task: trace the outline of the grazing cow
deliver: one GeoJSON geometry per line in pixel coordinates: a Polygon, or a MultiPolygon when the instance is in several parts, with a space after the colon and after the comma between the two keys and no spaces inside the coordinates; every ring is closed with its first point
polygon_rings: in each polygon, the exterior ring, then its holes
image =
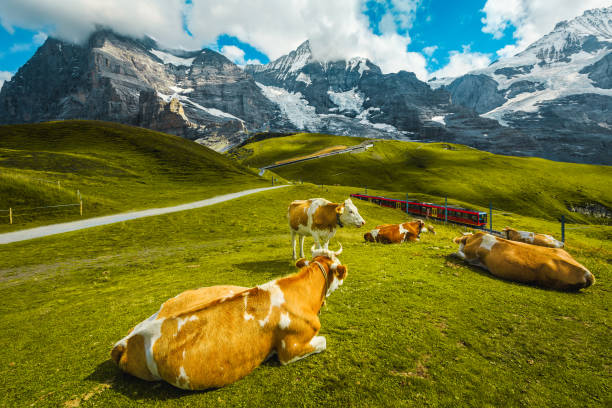
{"type": "Polygon", "coordinates": [[[562,290],[576,290],[587,287],[593,284],[595,280],[593,275],[582,265],[575,260],[563,249],[542,247],[514,241],[505,240],[484,232],[479,232],[475,234],[468,234],[454,239],[454,242],[460,244],[459,250],[454,255],[473,265],[483,268],[498,277],[509,280],[535,284],[545,287],[562,290]]]}
{"type": "Polygon", "coordinates": [[[111,350],[111,357],[120,369],[141,379],[151,381],[164,380],[182,389],[200,390],[228,385],[247,375],[275,352],[283,366],[312,354],[325,351],[326,339],[318,334],[320,327],[318,313],[326,297],[341,285],[347,274],[347,269],[337,258],[343,248],[336,252],[313,248],[313,261],[300,259],[296,264],[300,272],[251,288],[232,286],[215,286],[186,291],[162,304],[158,312],[139,324],[111,350]]]}
{"type": "Polygon", "coordinates": [[[297,234],[299,237],[300,257],[304,257],[304,250],[303,248],[305,236],[310,235],[313,237],[317,248],[328,248],[328,244],[331,238],[335,235],[337,227],[342,227],[345,225],[353,225],[359,227],[363,226],[365,222],[352,202],[350,198],[346,200],[341,204],[331,202],[322,198],[313,198],[315,199],[293,201],[289,206],[287,215],[290,228],[292,241],[293,259],[297,259],[295,247],[297,234]]]}
{"type": "MultiPolygon", "coordinates": [[[[410,242],[420,241],[420,233],[428,231],[423,220],[414,220],[416,221],[407,222],[400,224],[386,224],[377,226],[377,227],[364,235],[364,240],[371,242],[376,242],[388,244],[393,243],[410,242]]],[[[432,227],[431,231],[435,233],[432,227]]]]}
{"type": "Polygon", "coordinates": [[[550,235],[540,234],[524,231],[518,231],[508,227],[506,227],[502,232],[506,239],[514,241],[527,243],[540,246],[554,248],[564,248],[564,243],[557,240],[550,235]]]}

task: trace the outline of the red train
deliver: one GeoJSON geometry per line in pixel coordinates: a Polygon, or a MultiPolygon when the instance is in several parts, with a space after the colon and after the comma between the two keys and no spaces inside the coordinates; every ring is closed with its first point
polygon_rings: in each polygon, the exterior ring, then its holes
{"type": "MultiPolygon", "coordinates": [[[[372,202],[385,207],[396,208],[408,213],[424,217],[434,218],[443,221],[445,220],[445,206],[436,204],[394,199],[378,196],[373,196],[361,194],[351,194],[351,196],[358,199],[372,202]]],[[[485,228],[487,224],[487,214],[488,213],[459,207],[449,206],[446,208],[448,212],[448,221],[459,224],[469,225],[476,228],[485,228]]]]}

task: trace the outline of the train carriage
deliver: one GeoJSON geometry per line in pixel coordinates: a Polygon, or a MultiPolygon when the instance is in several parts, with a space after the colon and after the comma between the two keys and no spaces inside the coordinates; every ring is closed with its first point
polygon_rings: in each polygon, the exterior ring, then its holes
{"type": "Polygon", "coordinates": [[[351,194],[351,197],[371,202],[385,207],[401,209],[403,211],[417,216],[437,219],[443,221],[445,220],[445,210],[448,210],[448,221],[459,224],[468,225],[477,228],[485,228],[487,224],[487,213],[480,211],[451,206],[446,207],[442,205],[421,202],[414,200],[401,200],[388,198],[380,196],[373,196],[362,194],[351,194]]]}

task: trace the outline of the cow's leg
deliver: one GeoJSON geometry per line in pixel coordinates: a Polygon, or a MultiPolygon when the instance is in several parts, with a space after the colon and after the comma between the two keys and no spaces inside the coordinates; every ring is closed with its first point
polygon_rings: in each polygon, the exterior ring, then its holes
{"type": "Polygon", "coordinates": [[[296,242],[296,234],[293,230],[291,231],[292,247],[293,259],[296,260],[296,251],[295,246],[296,242]]]}
{"type": "Polygon", "coordinates": [[[300,257],[303,258],[305,257],[304,252],[304,243],[305,237],[304,235],[300,235],[299,239],[300,251],[300,257]]]}
{"type": "Polygon", "coordinates": [[[326,348],[326,339],[322,336],[312,336],[306,342],[303,336],[293,335],[287,335],[281,341],[281,346],[278,350],[279,361],[284,365],[289,364],[313,354],[323,352],[326,348]]]}

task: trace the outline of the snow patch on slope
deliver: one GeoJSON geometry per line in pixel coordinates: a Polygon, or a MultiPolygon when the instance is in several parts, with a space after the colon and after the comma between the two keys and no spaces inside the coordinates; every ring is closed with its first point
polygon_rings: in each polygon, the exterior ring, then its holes
{"type": "Polygon", "coordinates": [[[327,93],[330,99],[334,104],[338,106],[339,111],[350,111],[361,112],[363,106],[364,96],[355,88],[351,89],[351,90],[343,92],[333,92],[332,90],[328,90],[327,93]]]}
{"type": "MultiPolygon", "coordinates": [[[[158,91],[157,95],[168,104],[172,99],[178,99],[184,107],[184,103],[188,103],[194,107],[205,112],[210,115],[221,118],[237,120],[243,122],[243,120],[233,115],[215,108],[208,108],[201,105],[193,101],[189,98],[185,96],[178,93],[171,95],[164,94],[158,91]]],[[[176,87],[170,87],[174,90],[176,87]]]]}
{"type": "Polygon", "coordinates": [[[306,86],[308,86],[312,84],[312,81],[309,75],[299,72],[301,73],[297,76],[296,81],[302,82],[306,84],[306,86]]]}
{"type": "Polygon", "coordinates": [[[270,100],[278,105],[281,110],[293,125],[300,129],[315,130],[321,125],[320,119],[316,112],[315,107],[308,104],[301,93],[292,93],[282,88],[271,86],[267,86],[257,82],[256,83],[264,95],[270,100]]]}
{"type": "Polygon", "coordinates": [[[171,64],[177,66],[191,66],[195,58],[182,58],[159,50],[151,49],[149,52],[156,56],[163,61],[164,64],[171,64]]]}

